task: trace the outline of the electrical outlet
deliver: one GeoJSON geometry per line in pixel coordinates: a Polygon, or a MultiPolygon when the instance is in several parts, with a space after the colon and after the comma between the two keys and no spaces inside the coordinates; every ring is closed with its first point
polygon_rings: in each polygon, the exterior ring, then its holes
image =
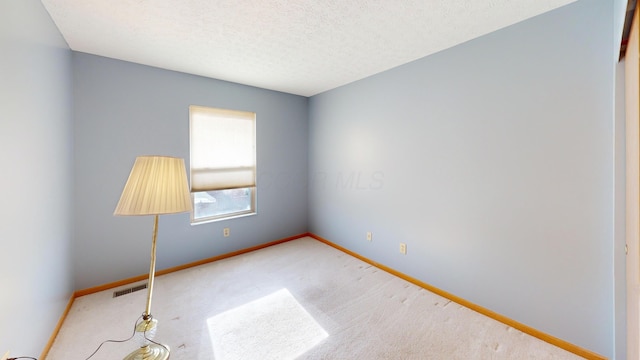
{"type": "Polygon", "coordinates": [[[405,243],[400,243],[400,245],[399,249],[400,253],[405,254],[406,256],[407,251],[407,247],[405,243]]]}
{"type": "Polygon", "coordinates": [[[372,241],[372,234],[371,232],[367,232],[366,234],[366,238],[368,241],[372,241]]]}
{"type": "Polygon", "coordinates": [[[9,357],[10,352],[8,350],[0,359],[1,360],[7,360],[9,357]]]}
{"type": "Polygon", "coordinates": [[[223,236],[226,237],[230,236],[230,228],[224,228],[223,231],[223,236]]]}

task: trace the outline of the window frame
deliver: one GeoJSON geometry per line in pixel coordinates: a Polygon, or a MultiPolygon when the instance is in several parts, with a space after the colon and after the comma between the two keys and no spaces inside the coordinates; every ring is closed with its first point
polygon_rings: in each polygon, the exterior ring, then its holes
{"type": "MultiPolygon", "coordinates": [[[[189,163],[191,198],[193,208],[190,214],[190,221],[191,225],[196,225],[224,220],[254,215],[257,214],[257,136],[257,116],[255,112],[244,111],[196,105],[189,105],[189,137],[190,159],[189,163]],[[216,188],[193,191],[193,175],[195,171],[203,171],[198,168],[194,169],[193,162],[194,145],[193,140],[194,116],[197,117],[206,112],[214,121],[217,116],[221,119],[228,120],[237,116],[243,120],[251,120],[253,128],[252,133],[253,171],[253,186],[235,187],[222,187],[214,186],[216,188]],[[196,217],[196,194],[205,192],[243,190],[250,191],[249,200],[249,209],[229,212],[210,216],[196,217]],[[233,115],[228,118],[224,116],[235,113],[248,116],[244,117],[240,115],[233,115]]],[[[214,172],[219,169],[224,169],[215,167],[207,170],[214,172]]],[[[207,121],[202,119],[196,121],[207,121]]],[[[236,168],[241,168],[244,166],[239,166],[236,168]]]]}

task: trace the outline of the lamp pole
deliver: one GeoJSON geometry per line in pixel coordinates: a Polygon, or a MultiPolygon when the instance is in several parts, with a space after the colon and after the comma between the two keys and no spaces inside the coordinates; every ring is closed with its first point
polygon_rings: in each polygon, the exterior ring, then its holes
{"type": "Polygon", "coordinates": [[[154,217],[153,235],[152,238],[151,257],[148,283],[147,300],[145,312],[143,316],[143,320],[148,320],[149,317],[151,317],[151,304],[153,288],[155,274],[156,258],[156,248],[158,225],[158,217],[157,213],[154,217]]]}

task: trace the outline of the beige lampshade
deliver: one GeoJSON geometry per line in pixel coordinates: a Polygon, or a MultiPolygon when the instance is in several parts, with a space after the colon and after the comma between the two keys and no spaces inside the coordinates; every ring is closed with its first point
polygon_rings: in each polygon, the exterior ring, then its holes
{"type": "Polygon", "coordinates": [[[155,215],[186,212],[191,211],[192,205],[186,175],[184,159],[162,156],[141,156],[137,157],[113,215],[155,215]]]}

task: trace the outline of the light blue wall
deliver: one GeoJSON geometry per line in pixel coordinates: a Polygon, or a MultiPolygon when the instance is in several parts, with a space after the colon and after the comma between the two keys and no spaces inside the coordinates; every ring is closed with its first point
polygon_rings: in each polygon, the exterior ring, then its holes
{"type": "Polygon", "coordinates": [[[537,329],[610,357],[614,352],[613,256],[614,212],[614,64],[613,1],[583,0],[417,61],[310,98],[310,230],[353,251],[537,329]],[[408,255],[398,253],[399,242],[407,243],[408,255]],[[366,231],[373,231],[373,242],[365,241],[366,231]]]}
{"type": "Polygon", "coordinates": [[[73,56],[75,128],[75,274],[76,288],[81,289],[147,273],[153,217],[116,217],[112,215],[136,156],[154,154],[184,157],[188,167],[189,149],[188,105],[193,104],[257,112],[257,162],[258,170],[257,215],[195,226],[189,225],[189,214],[167,215],[160,217],[158,238],[157,269],[163,269],[306,232],[308,228],[307,218],[308,106],[307,98],[200,77],[74,52],[73,56]],[[231,236],[225,239],[221,233],[224,227],[230,227],[231,236]]]}
{"type": "MultiPolygon", "coordinates": [[[[0,253],[9,255],[0,264],[0,284],[6,290],[0,298],[0,352],[37,356],[50,335],[74,288],[81,289],[147,272],[152,218],[111,216],[135,156],[156,153],[188,158],[187,105],[194,104],[257,111],[258,117],[259,215],[190,227],[187,214],[161,216],[157,268],[170,267],[311,230],[354,251],[541,330],[603,354],[624,358],[623,248],[614,219],[614,180],[620,176],[620,141],[619,122],[613,122],[614,67],[609,55],[616,50],[621,2],[585,0],[418,61],[312,98],[305,98],[162,70],[70,51],[39,0],[0,0],[0,146],[9,176],[0,177],[3,201],[1,205],[0,253]],[[408,255],[402,257],[397,250],[399,241],[408,243],[408,255]],[[232,237],[222,238],[222,227],[231,227],[232,237]],[[366,230],[375,233],[371,244],[364,239],[366,230]],[[307,175],[311,181],[307,198],[307,175]]],[[[617,191],[615,209],[620,209],[621,194],[617,191]]]]}
{"type": "Polygon", "coordinates": [[[12,356],[38,356],[52,333],[73,292],[71,243],[72,229],[72,146],[71,52],[41,3],[36,0],[0,0],[0,153],[2,157],[2,174],[0,178],[0,255],[0,356],[10,349],[12,356]]]}

